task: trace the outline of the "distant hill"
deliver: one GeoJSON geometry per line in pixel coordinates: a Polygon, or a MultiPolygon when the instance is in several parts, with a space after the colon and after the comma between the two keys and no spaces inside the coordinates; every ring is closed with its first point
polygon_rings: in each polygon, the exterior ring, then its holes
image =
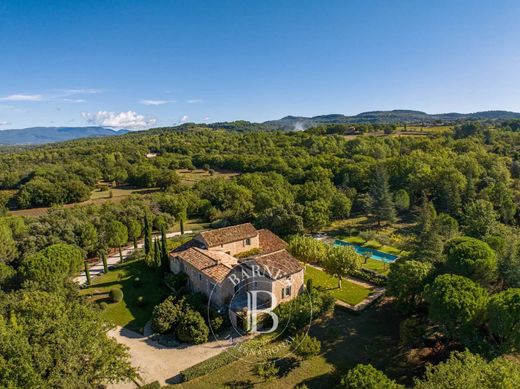
{"type": "Polygon", "coordinates": [[[280,128],[288,130],[301,130],[321,124],[335,124],[342,123],[346,124],[363,123],[396,123],[419,124],[423,123],[428,125],[437,124],[450,124],[465,120],[501,120],[520,119],[520,113],[505,111],[486,111],[466,114],[456,113],[429,114],[424,112],[411,110],[394,110],[390,111],[374,111],[366,112],[351,116],[339,114],[332,114],[310,117],[288,116],[278,120],[273,120],[262,123],[274,128],[280,128]]]}
{"type": "Polygon", "coordinates": [[[129,130],[113,130],[109,128],[99,127],[32,127],[32,128],[5,130],[0,131],[0,145],[27,145],[51,143],[64,141],[88,137],[102,137],[126,134],[129,130]]]}

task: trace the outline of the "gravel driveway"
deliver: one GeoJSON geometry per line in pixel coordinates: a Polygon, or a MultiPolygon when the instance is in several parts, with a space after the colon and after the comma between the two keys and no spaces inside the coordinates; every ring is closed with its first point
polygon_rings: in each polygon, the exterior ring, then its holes
{"type": "MultiPolygon", "coordinates": [[[[129,352],[133,366],[139,369],[139,373],[142,378],[143,383],[149,383],[158,380],[162,385],[179,382],[179,373],[185,369],[220,353],[224,350],[222,343],[214,341],[199,345],[195,345],[176,347],[166,347],[147,337],[137,333],[121,327],[117,327],[110,331],[109,335],[116,339],[120,343],[126,345],[130,348],[129,352]]],[[[136,388],[135,383],[120,383],[107,386],[111,389],[125,389],[136,388]]]]}

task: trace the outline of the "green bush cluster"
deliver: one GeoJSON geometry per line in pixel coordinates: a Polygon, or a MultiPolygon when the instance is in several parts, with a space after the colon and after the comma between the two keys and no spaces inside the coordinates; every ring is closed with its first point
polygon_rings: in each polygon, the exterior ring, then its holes
{"type": "Polygon", "coordinates": [[[171,296],[153,309],[152,327],[155,332],[163,334],[170,333],[174,333],[180,341],[190,343],[199,344],[207,341],[209,334],[209,329],[205,321],[203,316],[190,305],[185,297],[179,298],[171,296]]]}
{"type": "Polygon", "coordinates": [[[309,293],[305,293],[290,301],[279,305],[274,309],[279,319],[278,329],[283,329],[289,334],[295,334],[301,329],[310,324],[314,320],[324,315],[333,311],[335,304],[335,298],[325,293],[320,293],[315,290],[309,293]]]}
{"type": "Polygon", "coordinates": [[[109,293],[109,296],[112,302],[117,303],[123,300],[124,295],[122,290],[117,288],[113,288],[115,289],[111,289],[109,293]]]}
{"type": "Polygon", "coordinates": [[[294,353],[303,358],[306,359],[319,354],[321,350],[321,342],[317,338],[309,336],[308,334],[300,334],[295,336],[293,340],[291,345],[294,353]]]}
{"type": "Polygon", "coordinates": [[[378,286],[385,286],[387,282],[387,276],[373,271],[368,269],[361,268],[353,271],[351,275],[355,278],[372,283],[378,286]]]}

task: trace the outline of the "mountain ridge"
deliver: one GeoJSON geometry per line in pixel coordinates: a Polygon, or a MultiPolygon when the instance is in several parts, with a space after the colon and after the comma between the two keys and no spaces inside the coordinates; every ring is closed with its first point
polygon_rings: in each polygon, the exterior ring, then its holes
{"type": "Polygon", "coordinates": [[[119,135],[125,134],[129,132],[128,130],[114,130],[110,128],[95,126],[88,126],[86,127],[32,127],[21,129],[10,129],[0,131],[0,145],[34,145],[59,142],[89,137],[101,137],[119,135]]]}
{"type": "Polygon", "coordinates": [[[263,124],[284,129],[305,129],[322,124],[341,124],[370,123],[379,124],[388,123],[425,124],[429,125],[436,124],[453,124],[458,121],[467,120],[503,120],[520,119],[520,113],[502,110],[494,110],[465,113],[452,112],[436,114],[429,114],[423,111],[411,110],[398,109],[387,111],[369,111],[360,113],[355,115],[331,114],[321,115],[309,117],[289,115],[277,120],[264,121],[263,124]]]}

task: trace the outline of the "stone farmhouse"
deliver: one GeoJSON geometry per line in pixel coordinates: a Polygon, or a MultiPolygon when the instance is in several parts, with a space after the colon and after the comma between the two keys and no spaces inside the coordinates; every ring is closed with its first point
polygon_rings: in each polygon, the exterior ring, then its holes
{"type": "Polygon", "coordinates": [[[188,277],[188,285],[192,292],[200,292],[207,296],[212,306],[218,309],[226,308],[237,313],[247,307],[248,292],[255,291],[263,307],[272,309],[277,305],[295,298],[304,289],[304,266],[287,251],[287,243],[267,229],[258,230],[250,223],[237,225],[203,232],[170,253],[170,267],[172,272],[177,274],[183,271],[188,277]]]}

